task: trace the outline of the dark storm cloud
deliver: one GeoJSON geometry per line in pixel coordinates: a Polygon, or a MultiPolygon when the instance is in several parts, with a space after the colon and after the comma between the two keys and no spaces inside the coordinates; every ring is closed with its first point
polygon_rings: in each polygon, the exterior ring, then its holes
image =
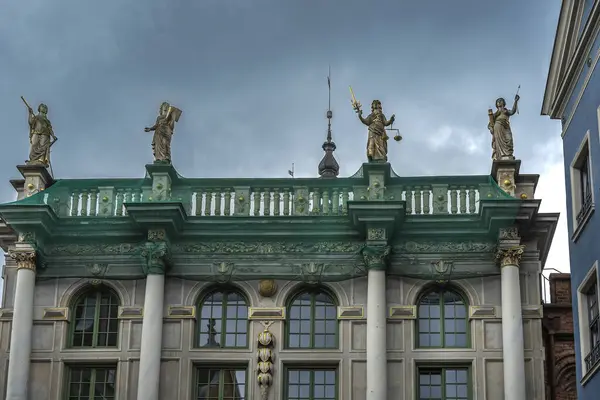
{"type": "Polygon", "coordinates": [[[46,102],[50,108],[50,117],[60,140],[52,151],[55,175],[63,177],[113,176],[143,176],[144,164],[152,160],[149,135],[142,128],[153,123],[159,104],[165,99],[185,110],[174,137],[173,154],[175,167],[185,176],[285,176],[293,161],[299,176],[314,176],[322,153],[320,146],[326,134],[327,68],[332,67],[334,134],[343,175],[353,174],[364,160],[366,133],[350,107],[348,85],[352,85],[366,110],[374,97],[382,100],[385,114],[395,113],[405,141],[391,144],[390,160],[400,175],[489,173],[490,142],[486,110],[499,95],[511,102],[518,84],[522,85],[521,113],[513,120],[517,154],[527,172],[537,172],[536,163],[543,159],[538,146],[558,136],[557,124],[538,116],[557,17],[559,5],[519,0],[504,1],[501,7],[483,1],[277,1],[265,0],[143,1],[106,0],[101,2],[26,0],[4,3],[0,19],[0,105],[2,112],[2,144],[0,201],[12,200],[13,192],[7,180],[17,174],[14,167],[27,157],[26,111],[18,97],[23,94],[31,103],[46,102]]]}

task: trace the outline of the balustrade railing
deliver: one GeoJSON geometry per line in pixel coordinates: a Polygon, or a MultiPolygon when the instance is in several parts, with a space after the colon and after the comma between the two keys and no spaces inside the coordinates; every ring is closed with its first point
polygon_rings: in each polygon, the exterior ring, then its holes
{"type": "Polygon", "coordinates": [[[459,177],[392,177],[376,196],[370,196],[371,189],[362,177],[327,179],[302,178],[294,179],[194,179],[180,178],[173,182],[170,192],[166,189],[157,195],[153,190],[151,179],[60,180],[44,192],[22,201],[40,201],[53,207],[59,216],[82,217],[118,217],[127,215],[125,204],[129,203],[170,201],[182,203],[188,215],[200,217],[259,216],[335,216],[348,214],[348,201],[358,200],[405,201],[407,215],[460,214],[478,214],[481,199],[507,197],[488,176],[463,176],[459,177]]]}

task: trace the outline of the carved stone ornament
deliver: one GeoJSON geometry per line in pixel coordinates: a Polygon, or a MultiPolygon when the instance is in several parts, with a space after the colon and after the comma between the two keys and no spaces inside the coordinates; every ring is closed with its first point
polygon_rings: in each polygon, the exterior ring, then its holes
{"type": "Polygon", "coordinates": [[[269,329],[269,328],[273,323],[273,321],[259,321],[264,326],[264,330],[258,334],[257,343],[258,350],[257,351],[257,366],[256,364],[257,380],[260,391],[260,396],[261,400],[267,400],[268,398],[269,390],[273,382],[273,363],[275,356],[274,352],[275,338],[269,329]]]}
{"type": "Polygon", "coordinates": [[[454,266],[453,261],[440,260],[431,263],[433,275],[437,276],[436,277],[436,282],[441,283],[447,283],[452,273],[454,266]]]}
{"type": "Polygon", "coordinates": [[[514,227],[510,227],[508,228],[504,228],[500,229],[499,240],[519,240],[520,238],[518,232],[518,228],[514,227]]]}
{"type": "Polygon", "coordinates": [[[498,249],[496,255],[496,261],[500,267],[511,266],[519,266],[520,264],[521,258],[524,252],[525,246],[517,246],[515,247],[498,249]]]}
{"type": "Polygon", "coordinates": [[[33,250],[9,250],[9,256],[15,260],[17,264],[17,269],[26,269],[30,270],[34,272],[36,271],[36,252],[33,250]]]}
{"type": "Polygon", "coordinates": [[[258,288],[259,294],[263,297],[269,298],[275,295],[277,291],[277,285],[274,279],[263,279],[259,281],[258,288]]]}
{"type": "Polygon", "coordinates": [[[391,246],[371,246],[365,245],[361,251],[361,255],[362,255],[365,266],[368,270],[385,270],[387,266],[391,252],[391,246]]]}
{"type": "Polygon", "coordinates": [[[369,228],[367,232],[367,240],[386,240],[386,230],[383,228],[369,228]]]}
{"type": "Polygon", "coordinates": [[[239,254],[243,253],[264,254],[311,253],[357,253],[361,248],[364,243],[356,242],[331,242],[327,241],[323,242],[232,242],[179,243],[174,245],[174,251],[185,253],[214,254],[239,254]]]}
{"type": "Polygon", "coordinates": [[[152,274],[164,274],[170,263],[170,250],[168,244],[165,242],[146,242],[141,254],[143,260],[142,264],[145,275],[152,274]]]}
{"type": "Polygon", "coordinates": [[[108,267],[108,264],[104,264],[92,263],[94,264],[90,264],[86,265],[87,268],[91,275],[98,277],[103,277],[108,267]]]}
{"type": "Polygon", "coordinates": [[[161,229],[152,229],[148,231],[148,240],[153,242],[166,240],[166,234],[165,230],[161,229]]]}

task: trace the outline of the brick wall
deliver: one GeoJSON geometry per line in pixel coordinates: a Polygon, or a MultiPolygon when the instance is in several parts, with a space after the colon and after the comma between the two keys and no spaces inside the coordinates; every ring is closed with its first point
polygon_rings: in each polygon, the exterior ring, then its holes
{"type": "Polygon", "coordinates": [[[544,346],[546,350],[545,374],[546,390],[546,400],[577,400],[576,386],[574,340],[573,316],[572,312],[570,274],[564,274],[554,273],[549,276],[550,294],[550,303],[543,304],[544,312],[543,324],[544,334],[544,346]]]}

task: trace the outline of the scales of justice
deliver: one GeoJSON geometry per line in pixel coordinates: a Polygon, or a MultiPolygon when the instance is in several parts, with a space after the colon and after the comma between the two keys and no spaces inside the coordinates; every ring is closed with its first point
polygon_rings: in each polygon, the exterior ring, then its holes
{"type": "MultiPolygon", "coordinates": [[[[395,120],[395,115],[391,115],[389,127],[385,129],[386,131],[395,132],[394,136],[394,140],[398,142],[402,140],[402,136],[400,134],[399,129],[393,128],[393,124],[395,120]]],[[[361,107],[362,107],[361,103],[357,100],[353,91],[352,86],[348,86],[351,94],[351,103],[353,108],[358,115],[362,112],[361,107]]],[[[377,102],[381,108],[381,102],[378,100],[374,100],[373,103],[377,102]]],[[[383,140],[387,140],[390,138],[386,135],[383,140]]]]}

